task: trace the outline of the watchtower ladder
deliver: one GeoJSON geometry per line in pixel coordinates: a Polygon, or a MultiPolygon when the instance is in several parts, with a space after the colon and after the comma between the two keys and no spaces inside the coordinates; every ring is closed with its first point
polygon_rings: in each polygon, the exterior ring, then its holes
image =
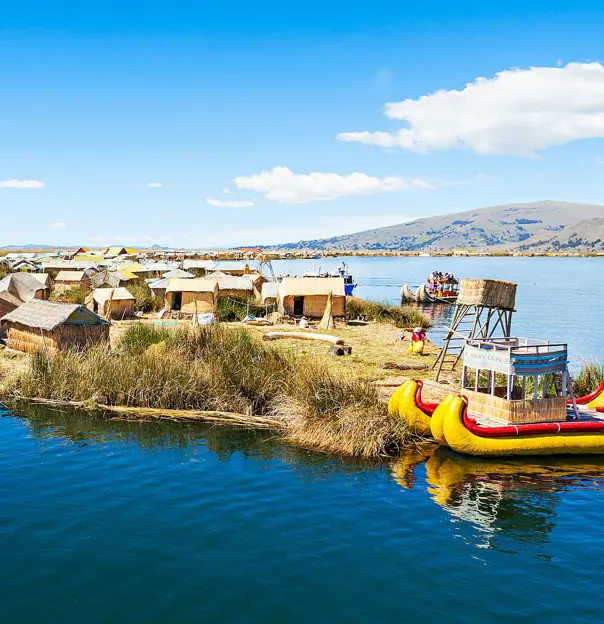
{"type": "Polygon", "coordinates": [[[497,338],[509,338],[511,334],[511,325],[515,302],[516,284],[498,280],[476,279],[463,279],[453,318],[442,348],[433,366],[436,371],[436,380],[438,381],[443,370],[453,371],[460,360],[468,339],[478,339],[487,340],[497,338]]]}

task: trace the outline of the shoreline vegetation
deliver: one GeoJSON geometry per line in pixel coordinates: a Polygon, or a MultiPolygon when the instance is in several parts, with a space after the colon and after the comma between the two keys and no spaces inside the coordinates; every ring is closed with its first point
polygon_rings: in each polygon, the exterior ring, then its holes
{"type": "MultiPolygon", "coordinates": [[[[166,328],[139,321],[114,325],[122,334],[109,344],[99,345],[85,351],[63,351],[49,357],[43,351],[19,358],[20,370],[4,363],[0,375],[2,394],[9,400],[26,400],[75,405],[88,409],[109,411],[126,418],[164,418],[198,420],[259,428],[271,428],[286,441],[304,447],[370,459],[393,455],[412,439],[403,422],[388,415],[386,400],[378,385],[374,383],[362,358],[348,367],[341,367],[338,359],[323,352],[316,353],[317,345],[276,345],[262,340],[264,332],[233,323],[219,323],[206,327],[188,325],[166,328]]],[[[347,313],[370,320],[429,325],[428,319],[413,309],[356,300],[347,313]]],[[[401,332],[388,323],[381,330],[397,337],[401,332]]],[[[375,332],[376,324],[347,329],[375,332]]],[[[346,324],[338,328],[346,333],[346,324]]]]}
{"type": "MultiPolygon", "coordinates": [[[[324,343],[301,341],[264,342],[263,334],[271,328],[248,328],[237,322],[221,322],[204,328],[181,324],[176,327],[156,327],[146,320],[115,323],[111,345],[100,345],[86,351],[62,351],[49,358],[43,351],[28,356],[0,350],[0,395],[9,401],[37,401],[75,406],[128,419],[202,420],[211,423],[271,430],[284,441],[303,447],[372,460],[396,455],[401,449],[418,441],[399,418],[387,414],[388,394],[408,376],[425,379],[430,385],[431,371],[427,371],[438,350],[428,343],[426,357],[407,356],[405,343],[400,342],[401,327],[429,326],[429,320],[414,308],[392,306],[351,297],[346,305],[347,322],[364,319],[358,326],[340,321],[333,333],[354,345],[354,354],[341,359],[327,354],[324,343]]],[[[586,362],[575,379],[575,393],[583,396],[596,388],[604,376],[604,363],[586,362]]],[[[437,401],[457,388],[454,375],[445,385],[432,384],[437,401]]],[[[237,319],[245,308],[234,304],[227,308],[237,319]]]]}

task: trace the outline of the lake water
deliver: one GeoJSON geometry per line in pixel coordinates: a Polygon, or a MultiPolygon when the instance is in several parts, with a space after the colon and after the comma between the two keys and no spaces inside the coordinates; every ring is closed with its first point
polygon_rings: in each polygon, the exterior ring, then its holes
{"type": "MultiPolygon", "coordinates": [[[[373,465],[284,446],[269,436],[216,427],[170,423],[132,423],[55,408],[24,405],[0,412],[0,618],[2,622],[252,622],[256,623],[357,622],[588,622],[600,621],[604,600],[601,593],[604,547],[599,531],[604,508],[604,458],[548,458],[532,461],[489,461],[464,458],[440,449],[415,450],[392,462],[373,465]]],[[[439,259],[353,260],[359,296],[394,300],[402,283],[418,284],[432,268],[467,275],[513,279],[519,282],[517,326],[528,334],[568,340],[576,351],[590,357],[603,353],[598,324],[602,321],[601,298],[585,298],[586,286],[597,288],[602,266],[597,259],[439,259]],[[574,330],[579,309],[583,325],[574,330]]]]}

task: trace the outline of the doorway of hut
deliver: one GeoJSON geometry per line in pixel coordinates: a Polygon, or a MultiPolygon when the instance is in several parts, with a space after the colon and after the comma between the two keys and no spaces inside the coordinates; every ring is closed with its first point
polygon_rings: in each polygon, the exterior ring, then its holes
{"type": "Polygon", "coordinates": [[[180,311],[182,307],[182,292],[173,292],[172,295],[171,309],[175,311],[180,311]]]}
{"type": "Polygon", "coordinates": [[[298,297],[294,297],[294,306],[293,310],[294,312],[294,316],[303,316],[304,310],[304,297],[300,296],[296,296],[298,297]]]}

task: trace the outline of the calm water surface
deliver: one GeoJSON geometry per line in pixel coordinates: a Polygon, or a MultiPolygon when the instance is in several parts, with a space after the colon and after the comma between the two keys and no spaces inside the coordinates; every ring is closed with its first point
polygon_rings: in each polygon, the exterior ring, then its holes
{"type": "MultiPolygon", "coordinates": [[[[46,407],[22,406],[0,411],[0,617],[2,622],[433,622],[592,622],[601,620],[604,545],[599,531],[604,511],[604,458],[544,459],[537,462],[479,461],[431,448],[415,450],[388,464],[368,465],[284,446],[266,435],[174,423],[131,423],[46,407]]],[[[475,276],[488,275],[520,282],[517,323],[520,332],[568,340],[581,357],[601,355],[601,300],[586,298],[583,288],[601,275],[599,260],[371,259],[352,264],[361,296],[394,300],[402,283],[418,284],[432,268],[475,276]],[[586,326],[574,331],[578,309],[586,326]]]]}

